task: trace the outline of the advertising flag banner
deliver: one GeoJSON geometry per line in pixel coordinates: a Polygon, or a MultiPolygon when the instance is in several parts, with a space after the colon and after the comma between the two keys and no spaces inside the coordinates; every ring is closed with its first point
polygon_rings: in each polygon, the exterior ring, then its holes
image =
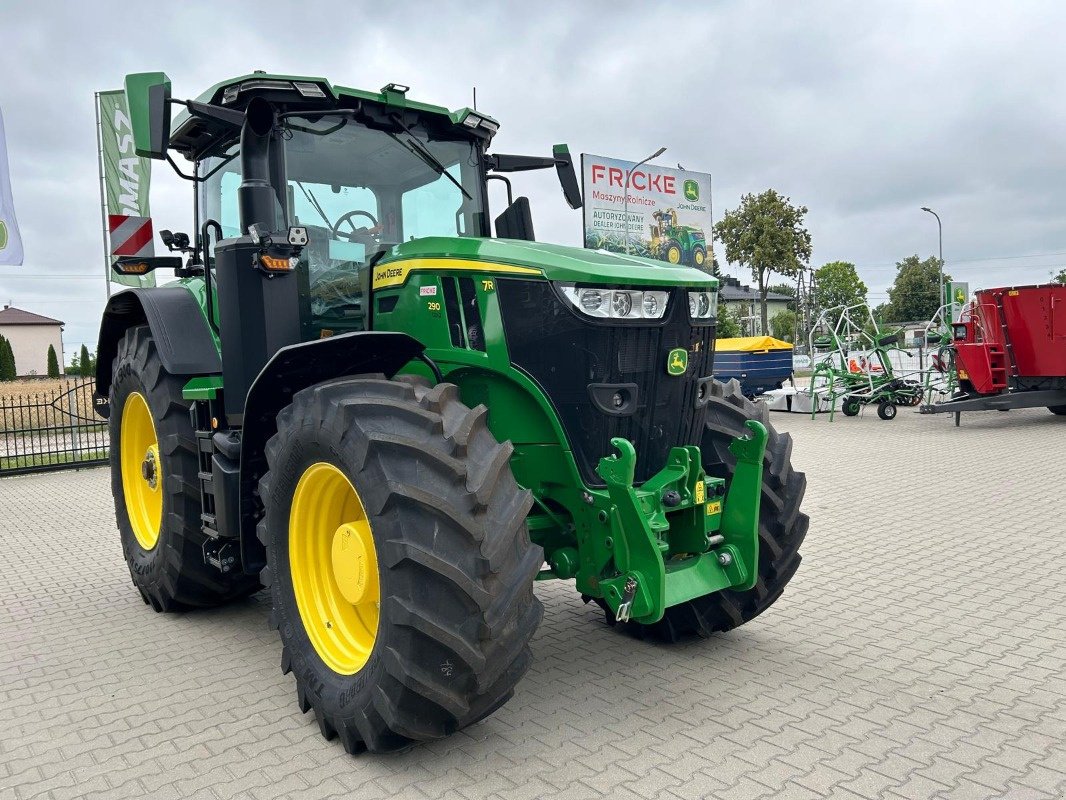
{"type": "MultiPolygon", "coordinates": [[[[153,256],[154,252],[149,202],[151,167],[149,160],[136,155],[128,109],[124,90],[115,90],[98,93],[101,145],[101,166],[107,217],[107,229],[109,264],[119,255],[153,256]]],[[[131,286],[155,286],[155,277],[151,273],[142,277],[121,275],[110,269],[110,281],[131,286]]]]}
{"type": "Polygon", "coordinates": [[[584,204],[584,243],[587,248],[623,252],[676,264],[684,264],[708,271],[713,260],[712,241],[711,174],[644,164],[638,167],[632,162],[588,154],[581,154],[584,204]]]}
{"type": "Polygon", "coordinates": [[[12,196],[4,126],[2,112],[0,112],[0,265],[21,265],[23,261],[23,249],[21,237],[16,220],[12,196]]]}
{"type": "Polygon", "coordinates": [[[950,306],[950,320],[953,322],[958,322],[969,301],[969,295],[968,282],[953,282],[948,282],[948,300],[947,302],[950,306]]]}

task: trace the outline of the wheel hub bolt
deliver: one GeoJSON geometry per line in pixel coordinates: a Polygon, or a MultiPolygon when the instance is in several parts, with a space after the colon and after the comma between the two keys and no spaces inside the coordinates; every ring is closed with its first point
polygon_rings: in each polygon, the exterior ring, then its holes
{"type": "Polygon", "coordinates": [[[141,465],[141,470],[142,478],[149,484],[150,488],[155,489],[157,485],[157,480],[158,474],[154,449],[149,449],[141,465]]]}

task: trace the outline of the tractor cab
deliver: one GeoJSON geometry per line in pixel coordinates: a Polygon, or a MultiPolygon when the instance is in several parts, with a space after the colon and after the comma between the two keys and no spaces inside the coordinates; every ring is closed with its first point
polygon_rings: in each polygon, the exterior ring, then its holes
{"type": "MultiPolygon", "coordinates": [[[[306,229],[308,241],[299,266],[301,303],[305,310],[309,339],[325,331],[363,330],[370,265],[397,244],[425,237],[488,237],[483,160],[484,138],[474,134],[468,126],[436,126],[424,115],[413,114],[408,125],[399,118],[392,124],[375,125],[355,114],[342,116],[309,113],[285,117],[277,150],[272,154],[285,189],[275,197],[276,231],[298,226],[306,229]]],[[[220,221],[223,239],[241,236],[238,193],[242,178],[237,139],[198,162],[201,217],[220,221]]]]}

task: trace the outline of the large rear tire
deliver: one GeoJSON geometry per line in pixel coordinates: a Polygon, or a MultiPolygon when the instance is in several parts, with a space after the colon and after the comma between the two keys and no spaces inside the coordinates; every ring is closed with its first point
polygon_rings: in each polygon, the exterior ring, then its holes
{"type": "Polygon", "coordinates": [[[348,753],[400,751],[416,742],[444,737],[489,715],[507,701],[531,662],[529,644],[544,611],[533,593],[533,579],[543,563],[543,550],[530,542],[525,520],[532,503],[531,495],[517,486],[510,469],[511,444],[497,442],[486,426],[484,406],[471,409],[460,402],[456,387],[362,376],[320,383],[298,393],[278,417],[278,432],[267,445],[268,470],[259,487],[266,512],[258,531],[268,553],[262,580],[272,591],[272,623],[283,641],[282,669],[295,675],[299,708],[313,711],[325,738],[339,737],[348,753]],[[360,541],[358,563],[337,560],[341,536],[360,541]]]}
{"type": "Polygon", "coordinates": [[[113,495],[123,551],[133,582],[144,600],[158,612],[217,605],[258,591],[258,578],[241,574],[226,575],[204,562],[203,545],[207,538],[200,527],[201,508],[196,443],[189,416],[189,403],[182,398],[183,380],[166,372],[148,326],[128,328],[115,356],[109,401],[110,457],[113,495]]]}
{"type": "MultiPolygon", "coordinates": [[[[673,642],[690,635],[705,637],[715,632],[727,631],[752,620],[772,605],[781,595],[800,565],[799,549],[808,530],[809,518],[799,510],[806,488],[805,474],[793,470],[791,463],[792,440],[790,434],[778,434],[769,422],[767,404],[749,401],[742,393],[736,379],[725,383],[712,381],[707,420],[701,447],[704,468],[709,475],[726,479],[727,489],[735,471],[736,459],[727,447],[734,438],[745,435],[744,422],[753,418],[766,426],[769,436],[765,453],[759,529],[759,565],[756,585],[749,591],[726,590],[703,596],[667,609],[662,620],[650,625],[628,622],[624,627],[627,632],[638,637],[673,642]]],[[[613,617],[608,611],[608,621],[613,624],[613,617]]]]}

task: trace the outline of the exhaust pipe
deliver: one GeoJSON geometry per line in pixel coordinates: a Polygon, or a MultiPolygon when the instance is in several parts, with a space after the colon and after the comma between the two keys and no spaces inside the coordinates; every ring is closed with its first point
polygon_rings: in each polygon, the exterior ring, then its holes
{"type": "Polygon", "coordinates": [[[250,226],[257,223],[264,231],[274,231],[277,224],[277,199],[270,178],[270,144],[276,121],[275,107],[268,101],[258,97],[249,101],[240,137],[242,180],[238,190],[238,202],[242,233],[247,233],[250,226]]]}

